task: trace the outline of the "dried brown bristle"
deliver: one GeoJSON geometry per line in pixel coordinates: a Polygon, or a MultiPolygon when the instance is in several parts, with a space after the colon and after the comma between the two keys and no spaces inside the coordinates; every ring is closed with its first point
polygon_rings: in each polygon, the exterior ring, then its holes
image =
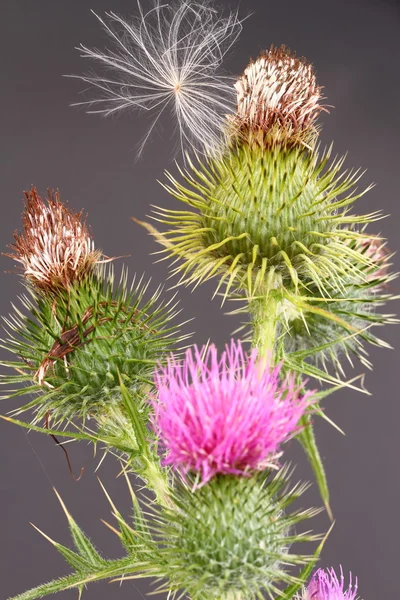
{"type": "Polygon", "coordinates": [[[237,92],[237,110],[234,121],[239,131],[253,133],[262,132],[266,134],[273,131],[278,139],[281,131],[283,139],[300,139],[307,136],[314,128],[314,123],[323,108],[320,103],[321,99],[321,87],[317,85],[314,67],[304,58],[297,58],[285,45],[279,48],[272,46],[269,51],[263,52],[256,61],[251,62],[235,85],[237,92]]]}
{"type": "Polygon", "coordinates": [[[82,218],[82,212],[74,213],[66,205],[62,203],[58,192],[48,192],[48,196],[44,202],[34,187],[29,191],[25,191],[26,204],[22,217],[23,231],[14,233],[15,243],[9,246],[15,252],[6,255],[22,264],[25,278],[31,282],[36,288],[49,292],[53,292],[61,288],[67,289],[76,281],[81,279],[91,272],[94,266],[101,259],[101,252],[94,249],[94,243],[85,222],[82,218]]]}

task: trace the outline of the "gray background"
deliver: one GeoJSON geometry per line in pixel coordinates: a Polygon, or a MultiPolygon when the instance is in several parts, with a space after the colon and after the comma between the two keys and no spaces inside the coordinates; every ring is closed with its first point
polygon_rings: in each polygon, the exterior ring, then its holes
{"type": "MultiPolygon", "coordinates": [[[[127,114],[113,120],[99,119],[67,105],[77,100],[81,85],[60,75],[88,69],[73,48],[80,42],[101,47],[108,41],[88,9],[113,10],[127,16],[135,7],[135,2],[124,0],[35,0],[2,0],[0,9],[1,111],[1,251],[5,249],[20,221],[22,191],[34,183],[43,194],[48,186],[57,187],[74,208],[87,210],[98,247],[110,256],[130,254],[130,270],[151,274],[155,285],[167,277],[167,264],[153,265],[155,243],[129,217],[145,217],[150,202],[173,207],[173,202],[156,182],[165,167],[173,168],[170,155],[174,147],[168,122],[153,138],[141,161],[135,164],[135,145],[146,131],[146,119],[127,114]]],[[[348,164],[369,169],[364,181],[379,184],[360,202],[359,211],[366,212],[381,208],[392,216],[374,227],[389,237],[391,248],[398,249],[399,213],[399,49],[400,9],[395,1],[304,0],[298,1],[249,0],[242,2],[243,13],[254,11],[227,66],[239,74],[250,58],[272,43],[285,43],[313,61],[333,111],[323,117],[323,143],[334,139],[337,153],[349,152],[348,164]]],[[[398,355],[390,350],[370,350],[376,369],[366,377],[372,397],[342,390],[326,401],[328,415],[347,430],[345,438],[321,421],[316,428],[330,481],[336,525],[323,553],[322,566],[339,565],[359,575],[361,594],[365,600],[398,597],[398,585],[400,480],[398,470],[398,355]]],[[[67,572],[63,559],[28,523],[33,522],[55,539],[68,544],[67,525],[51,487],[56,487],[81,525],[107,556],[118,556],[119,544],[99,520],[109,518],[109,509],[93,472],[98,460],[86,444],[68,446],[75,471],[85,465],[86,473],[79,483],[72,482],[60,450],[49,438],[0,422],[0,537],[0,598],[4,598],[67,572]]],[[[224,317],[217,301],[211,303],[212,283],[193,292],[180,290],[185,319],[194,316],[195,341],[202,344],[210,337],[220,345],[229,339],[235,325],[233,317],[224,317]]],[[[147,582],[118,586],[101,583],[88,588],[86,600],[142,598],[147,582]]],[[[108,457],[99,474],[121,510],[129,513],[128,495],[122,480],[116,479],[117,465],[108,457]]],[[[21,288],[17,275],[2,274],[1,313],[6,313],[21,288]]],[[[297,477],[311,478],[311,472],[295,442],[290,449],[291,458],[299,463],[297,477]]],[[[392,327],[382,332],[390,343],[399,348],[399,329],[392,327]]],[[[314,521],[315,529],[322,531],[329,525],[325,515],[314,521]]],[[[308,503],[320,503],[315,488],[307,496],[308,503]]],[[[1,271],[13,268],[10,260],[1,256],[1,271]]],[[[14,405],[8,400],[1,405],[3,414],[14,405]]],[[[63,598],[76,598],[76,592],[65,592],[63,598]]]]}

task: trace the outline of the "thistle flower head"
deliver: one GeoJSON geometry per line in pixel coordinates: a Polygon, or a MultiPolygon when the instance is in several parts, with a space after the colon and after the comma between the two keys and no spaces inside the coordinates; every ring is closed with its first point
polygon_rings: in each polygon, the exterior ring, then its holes
{"type": "Polygon", "coordinates": [[[261,54],[257,60],[250,63],[235,85],[237,92],[237,109],[234,121],[242,133],[247,137],[252,134],[268,134],[274,132],[278,140],[285,141],[307,139],[313,130],[314,123],[322,108],[320,104],[322,87],[318,87],[313,65],[303,58],[298,58],[283,45],[279,48],[272,46],[269,50],[261,54]]]}
{"type": "Polygon", "coordinates": [[[95,264],[100,260],[101,252],[94,249],[94,244],[85,222],[82,218],[82,212],[74,213],[64,204],[60,200],[59,193],[49,193],[48,198],[43,202],[34,187],[29,191],[25,192],[26,204],[22,218],[23,224],[23,231],[14,233],[15,243],[9,246],[15,252],[7,255],[22,264],[25,278],[36,288],[46,292],[54,292],[61,288],[68,289],[73,283],[82,279],[91,273],[95,264]]]}
{"type": "Polygon", "coordinates": [[[155,376],[159,397],[155,404],[155,426],[168,452],[165,461],[186,472],[193,471],[199,475],[203,484],[218,473],[245,474],[250,470],[265,469],[276,457],[282,443],[286,441],[297,431],[299,419],[310,404],[310,393],[302,396],[290,376],[284,383],[279,380],[280,367],[272,368],[258,363],[255,350],[250,356],[246,356],[240,343],[232,341],[219,358],[215,347],[188,350],[184,362],[180,364],[172,355],[166,367],[159,370],[155,376]]]}
{"type": "Polygon", "coordinates": [[[377,281],[377,287],[381,288],[385,286],[389,278],[389,271],[390,265],[389,261],[392,256],[386,245],[386,241],[379,237],[370,236],[370,237],[367,236],[363,239],[358,240],[357,245],[357,250],[369,259],[370,263],[370,267],[367,275],[367,279],[377,281]]]}
{"type": "Polygon", "coordinates": [[[356,579],[353,585],[351,573],[349,587],[345,589],[344,577],[342,567],[340,570],[340,579],[333,569],[324,570],[320,569],[315,572],[308,587],[305,592],[303,600],[356,600],[358,585],[356,579]]]}
{"type": "Polygon", "coordinates": [[[159,0],[155,0],[154,7],[146,13],[138,0],[138,17],[126,20],[112,12],[106,13],[107,21],[96,15],[114,43],[114,49],[103,51],[80,46],[82,57],[95,60],[105,68],[105,74],[77,77],[98,89],[101,96],[78,104],[88,104],[91,112],[109,115],[128,108],[134,108],[152,112],[154,119],[139,149],[139,155],[163,111],[170,108],[176,117],[182,148],[187,142],[201,151],[211,151],[219,146],[226,113],[234,110],[234,94],[233,81],[217,73],[225,55],[240,34],[241,24],[236,13],[229,13],[225,16],[219,15],[209,0],[183,0],[162,4],[159,0]]]}

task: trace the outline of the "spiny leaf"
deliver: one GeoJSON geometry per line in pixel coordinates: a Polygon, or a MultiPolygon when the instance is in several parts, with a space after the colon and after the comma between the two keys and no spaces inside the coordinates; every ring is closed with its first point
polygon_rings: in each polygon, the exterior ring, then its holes
{"type": "Polygon", "coordinates": [[[72,517],[68,511],[58,492],[54,489],[57,497],[67,517],[72,537],[76,548],[80,556],[91,566],[103,566],[104,561],[88,538],[83,532],[72,517]]]}
{"type": "Polygon", "coordinates": [[[119,377],[119,385],[124,405],[128,413],[136,436],[136,440],[140,451],[145,457],[149,457],[149,449],[147,439],[148,434],[147,429],[132,397],[122,380],[120,373],[118,373],[119,377]]]}
{"type": "Polygon", "coordinates": [[[77,440],[85,440],[90,441],[94,443],[98,443],[100,441],[104,441],[99,437],[79,432],[72,432],[63,430],[55,429],[50,429],[43,427],[37,426],[33,424],[24,422],[13,418],[2,415],[0,415],[0,418],[11,423],[18,425],[26,429],[39,432],[44,433],[48,435],[55,435],[61,437],[65,437],[77,440]]]}
{"type": "Polygon", "coordinates": [[[306,453],[314,472],[320,493],[330,519],[333,521],[333,516],[330,505],[330,497],[328,484],[326,475],[322,460],[317,445],[310,414],[305,414],[300,420],[300,424],[303,428],[297,436],[306,453]]]}
{"type": "Polygon", "coordinates": [[[109,502],[112,508],[112,514],[117,520],[120,532],[117,531],[112,528],[106,522],[105,524],[113,530],[119,537],[122,543],[127,550],[131,553],[135,552],[135,548],[138,544],[138,537],[136,533],[126,522],[123,518],[121,514],[115,506],[111,499],[111,498],[102,483],[99,478],[99,482],[105,495],[109,502]]]}
{"type": "Polygon", "coordinates": [[[142,571],[148,567],[147,563],[142,563],[132,564],[132,558],[127,558],[114,561],[107,561],[106,566],[98,569],[89,574],[84,575],[80,574],[75,574],[57,579],[45,584],[41,585],[19,595],[13,597],[8,600],[36,600],[45,596],[70,589],[80,589],[89,583],[106,579],[111,579],[119,576],[123,576],[126,573],[133,573],[142,571]]]}
{"type": "Polygon", "coordinates": [[[89,562],[68,548],[59,543],[55,541],[33,524],[30,524],[48,541],[49,541],[64,558],[73,569],[82,574],[87,573],[91,566],[89,562]]]}

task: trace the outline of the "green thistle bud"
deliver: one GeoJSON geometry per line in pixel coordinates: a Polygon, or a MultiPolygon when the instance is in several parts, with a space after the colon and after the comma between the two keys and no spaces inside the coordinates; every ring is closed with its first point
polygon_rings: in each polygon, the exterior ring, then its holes
{"type": "Polygon", "coordinates": [[[372,221],[379,213],[361,216],[350,215],[350,206],[365,193],[355,189],[361,173],[341,169],[345,159],[330,160],[331,148],[320,156],[316,142],[316,119],[323,108],[320,104],[321,94],[312,65],[305,60],[296,58],[284,47],[272,48],[247,67],[237,84],[237,112],[229,118],[230,140],[224,152],[217,156],[208,156],[196,166],[188,159],[188,167],[180,172],[184,181],[180,182],[167,173],[170,183],[164,187],[176,198],[188,206],[189,210],[158,209],[156,219],[169,227],[163,234],[154,233],[168,253],[182,263],[173,271],[181,274],[181,282],[197,284],[216,275],[220,277],[218,289],[225,285],[227,297],[231,289],[245,289],[248,296],[265,295],[272,289],[284,289],[297,293],[315,286],[323,297],[343,290],[343,279],[357,254],[357,263],[367,265],[371,262],[369,258],[349,245],[348,240],[358,238],[354,226],[372,221]]]}
{"type": "Polygon", "coordinates": [[[319,159],[317,151],[310,152],[302,147],[292,148],[278,146],[271,148],[242,144],[231,149],[221,158],[209,158],[206,163],[197,167],[190,163],[189,170],[181,171],[186,184],[182,184],[169,175],[171,185],[165,186],[171,194],[190,207],[193,211],[158,210],[158,220],[169,226],[163,237],[167,252],[183,261],[175,270],[183,273],[182,282],[199,283],[218,274],[222,278],[219,287],[226,282],[226,295],[232,287],[246,289],[249,295],[264,293],[270,288],[283,287],[297,292],[301,286],[306,291],[311,284],[318,288],[320,295],[326,296],[343,288],[343,278],[355,254],[359,263],[370,264],[370,259],[350,246],[347,239],[358,235],[349,232],[349,224],[369,222],[376,215],[352,216],[348,214],[349,206],[363,194],[350,193],[359,178],[358,173],[341,172],[342,160],[336,160],[328,168],[329,150],[319,159]]]}
{"type": "Polygon", "coordinates": [[[4,376],[2,384],[24,383],[30,387],[9,392],[7,397],[18,396],[29,391],[38,395],[15,413],[34,408],[35,414],[34,422],[42,418],[49,412],[55,424],[78,416],[84,418],[94,416],[120,404],[120,378],[145,412],[148,405],[142,401],[152,382],[154,368],[166,353],[170,352],[178,338],[177,327],[170,323],[175,314],[175,303],[160,301],[160,289],[152,296],[146,298],[147,284],[143,284],[142,280],[134,281],[128,289],[124,273],[119,285],[114,287],[112,271],[106,272],[104,267],[98,267],[97,271],[63,296],[59,295],[56,304],[51,298],[39,296],[29,288],[30,297],[24,296],[22,300],[24,311],[18,309],[6,320],[9,336],[2,345],[17,357],[18,362],[5,363],[19,373],[15,376],[4,376]]]}
{"type": "Polygon", "coordinates": [[[157,515],[153,536],[159,541],[158,557],[155,561],[155,576],[168,580],[165,589],[177,593],[185,592],[194,600],[222,599],[227,600],[260,598],[263,591],[276,594],[279,584],[293,582],[296,578],[286,571],[289,566],[306,563],[310,557],[293,554],[289,551],[290,545],[317,539],[311,535],[294,532],[294,526],[319,511],[311,510],[286,513],[287,506],[302,493],[304,486],[297,486],[289,492],[285,487],[287,473],[285,469],[270,480],[264,475],[250,477],[219,476],[193,492],[184,485],[179,485],[174,495],[176,508],[157,515]]]}
{"type": "Polygon", "coordinates": [[[280,326],[287,335],[281,337],[284,355],[291,354],[300,358],[307,358],[316,363],[321,363],[327,371],[329,363],[333,364],[338,372],[344,372],[340,356],[345,355],[351,364],[353,355],[357,357],[365,367],[372,368],[363,342],[385,347],[388,345],[371,332],[374,326],[399,322],[392,314],[380,314],[379,309],[388,301],[397,297],[390,292],[390,282],[397,277],[397,273],[390,273],[390,254],[386,248],[384,240],[364,235],[348,241],[349,247],[356,252],[351,257],[352,262],[348,268],[348,275],[342,279],[343,290],[331,293],[330,298],[321,298],[317,286],[308,286],[306,298],[287,294],[279,308],[280,326]],[[358,261],[359,253],[371,262],[358,261]]]}

